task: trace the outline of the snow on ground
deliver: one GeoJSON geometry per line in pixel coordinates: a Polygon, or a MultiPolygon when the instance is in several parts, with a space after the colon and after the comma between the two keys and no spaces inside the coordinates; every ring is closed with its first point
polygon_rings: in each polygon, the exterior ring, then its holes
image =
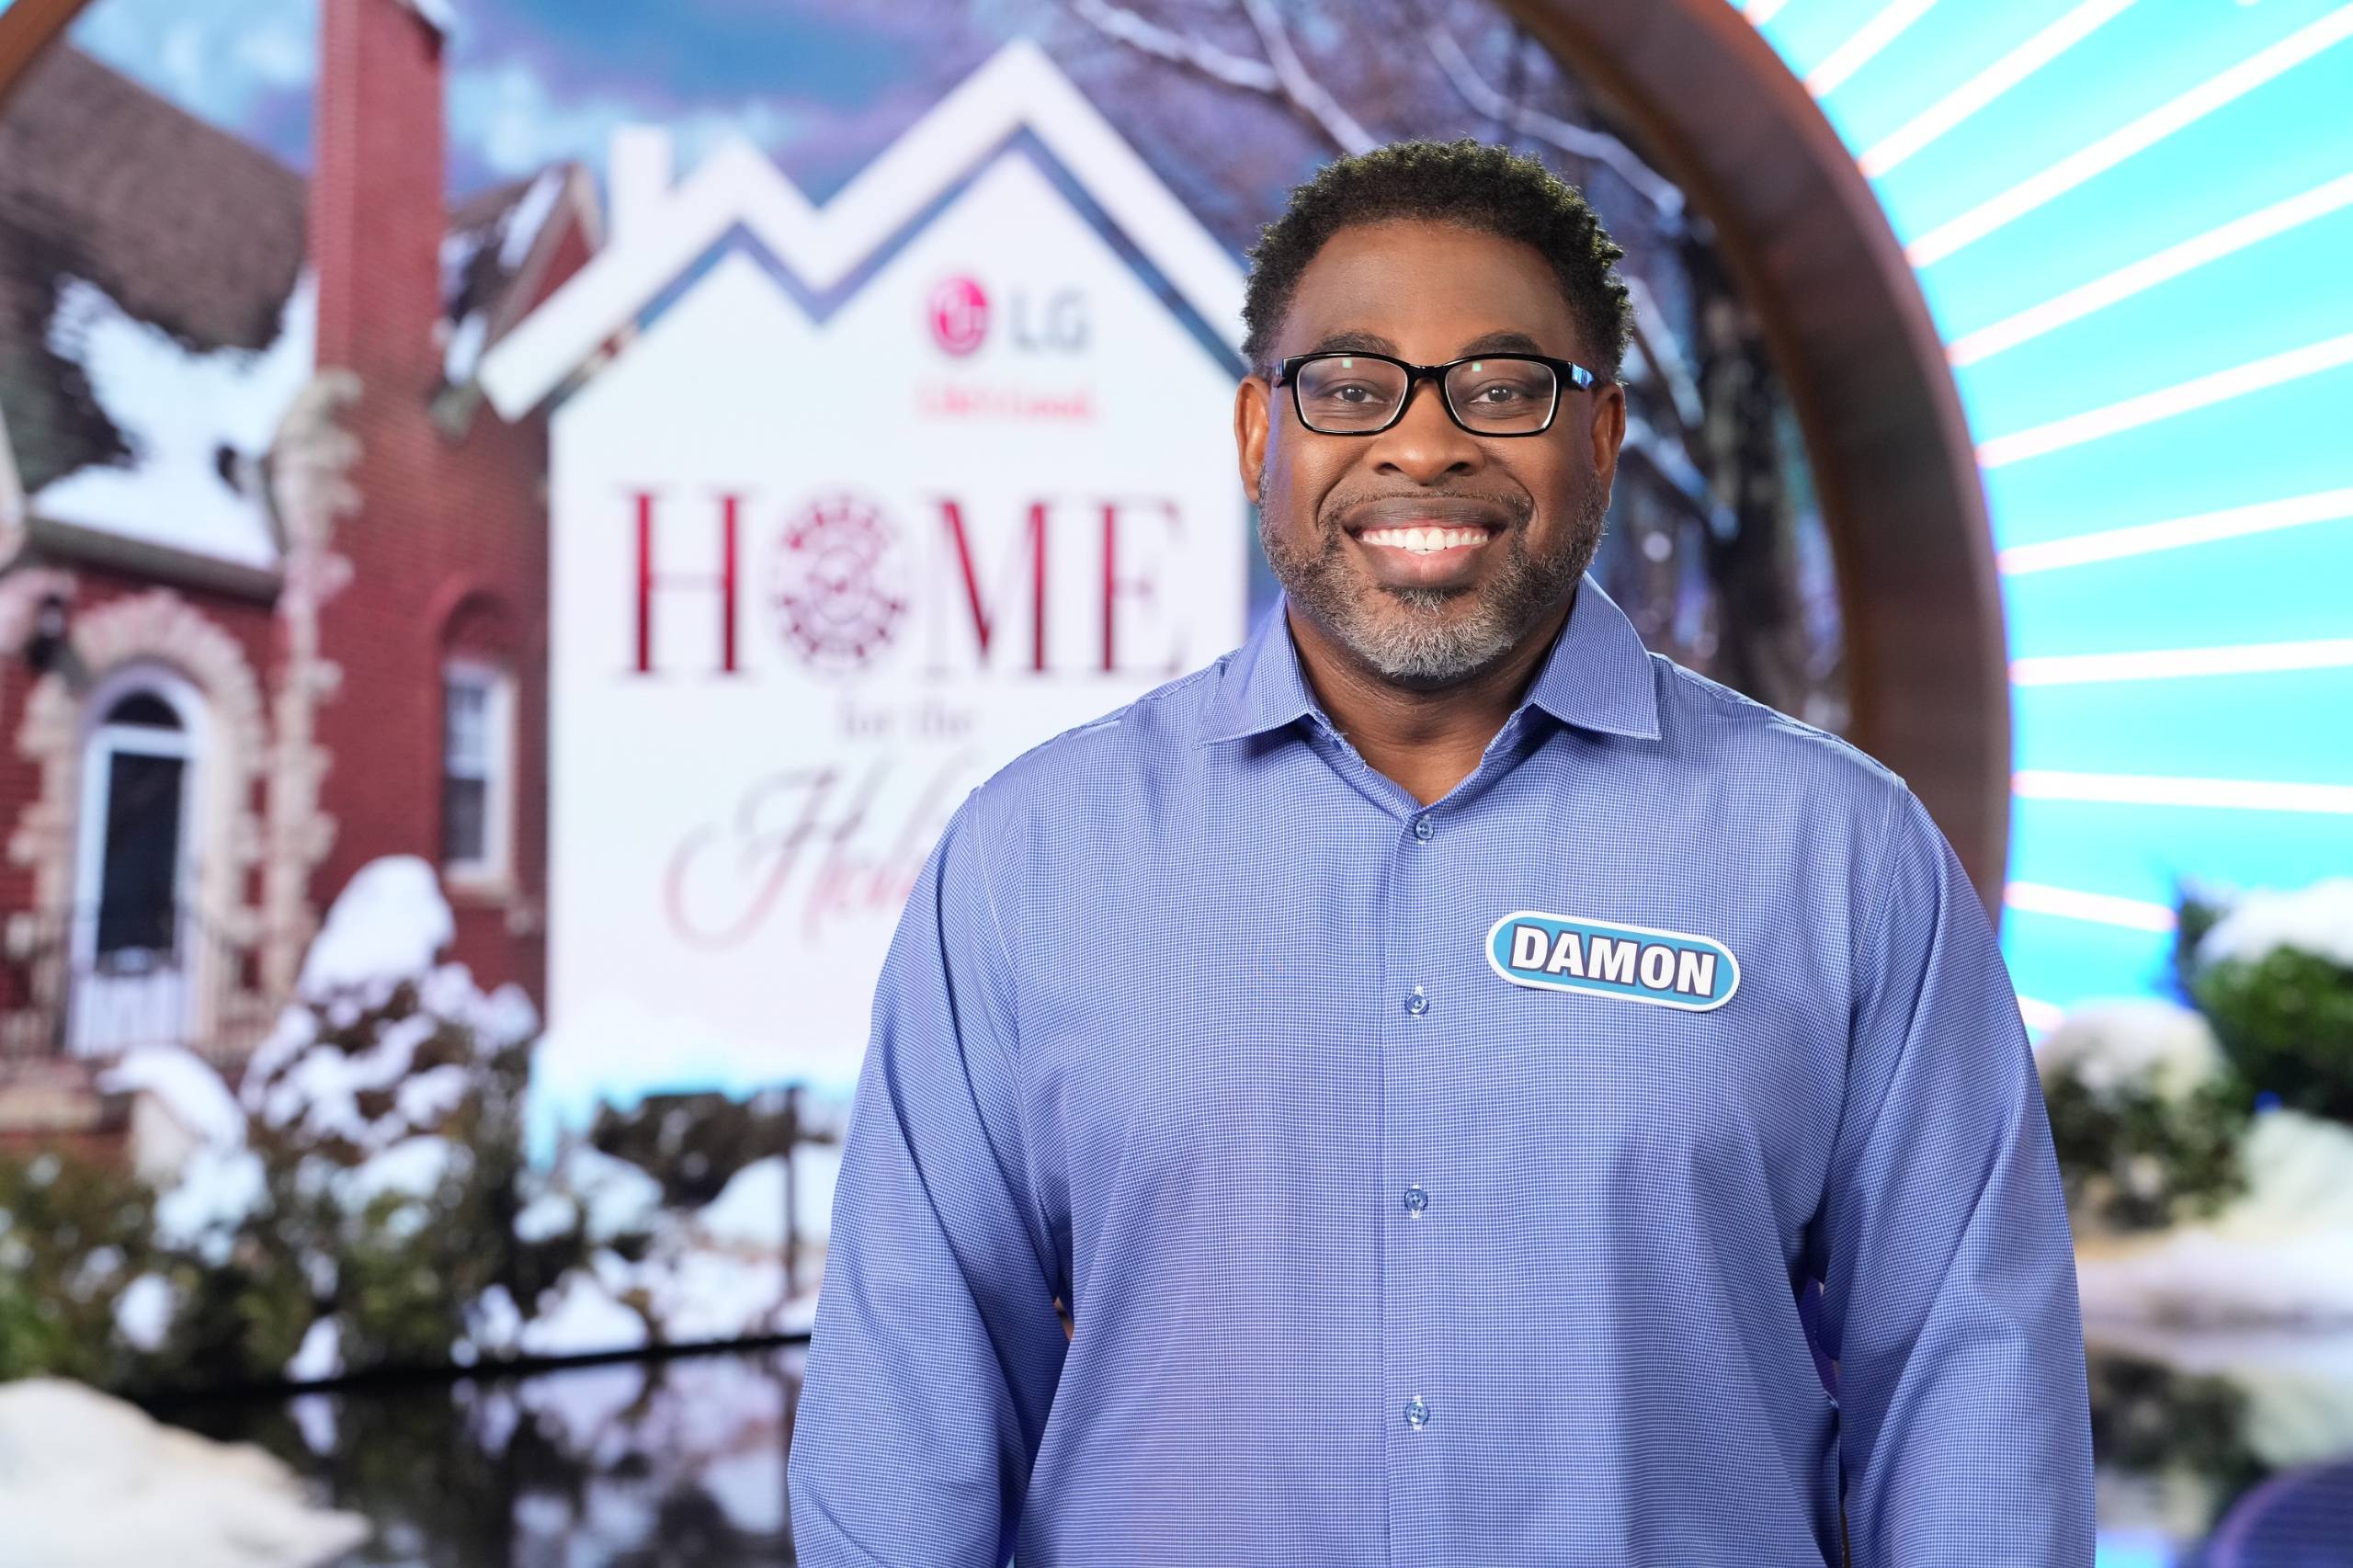
{"type": "MultiPolygon", "coordinates": [[[[741,1168],[714,1199],[691,1217],[698,1235],[718,1246],[780,1253],[785,1244],[786,1159],[781,1153],[756,1161],[741,1168]]],[[[796,1229],[803,1244],[826,1239],[842,1155],[839,1145],[801,1143],[791,1152],[792,1203],[796,1229]]]]}
{"type": "Polygon", "coordinates": [[[2148,1240],[2086,1244],[2078,1250],[2077,1273],[2082,1312],[2087,1323],[2141,1323],[2182,1327],[2223,1327],[2267,1324],[2353,1326],[2353,1232],[2321,1232],[2291,1238],[2254,1239],[2220,1233],[2208,1225],[2180,1226],[2148,1240]]]}
{"type": "Polygon", "coordinates": [[[283,307],[278,336],[266,350],[189,350],[160,327],[129,314],[99,286],[81,278],[63,277],[46,339],[53,352],[83,368],[95,398],[132,451],[128,466],[88,465],[51,482],[30,498],[30,509],[39,515],[250,565],[274,566],[279,554],[262,496],[240,492],[222,473],[222,451],[255,458],[266,450],[289,403],[313,374],[316,320],[316,282],[306,269],[283,307]]]}
{"type": "MultiPolygon", "coordinates": [[[[526,1153],[537,1165],[552,1161],[564,1132],[585,1131],[602,1107],[627,1113],[650,1095],[712,1092],[740,1099],[777,1087],[774,1039],[717,1032],[688,1017],[659,1010],[631,997],[599,997],[593,1006],[551,1022],[533,1046],[526,1119],[526,1153]]],[[[823,1091],[835,1096],[855,1085],[827,1085],[823,1091]]]]}
{"type": "Polygon", "coordinates": [[[368,1538],[371,1528],[357,1515],[322,1510],[309,1503],[303,1483],[287,1465],[251,1444],[223,1444],[161,1425],[131,1404],[61,1379],[35,1378],[0,1385],[0,1519],[6,1519],[5,1560],[52,1568],[98,1568],[167,1561],[176,1568],[304,1568],[337,1558],[368,1538]]]}
{"type": "Polygon", "coordinates": [[[724,1246],[780,1252],[785,1241],[786,1165],[782,1155],[757,1160],[738,1170],[714,1199],[695,1212],[695,1229],[710,1242],[724,1246]]]}
{"type": "Polygon", "coordinates": [[[2249,1190],[2207,1221],[2177,1226],[2153,1235],[2084,1240],[2078,1244],[2077,1275],[2083,1312],[2087,1322],[2211,1326],[2288,1324],[2353,1327],[2353,1127],[2281,1108],[2257,1116],[2240,1152],[2249,1190]]]}
{"type": "Polygon", "coordinates": [[[794,1181],[795,1227],[802,1245],[828,1241],[836,1184],[845,1151],[840,1143],[803,1143],[796,1145],[791,1154],[794,1181]]]}
{"type": "Polygon", "coordinates": [[[668,1342],[681,1344],[723,1342],[778,1332],[779,1312],[785,1297],[785,1278],[781,1260],[745,1259],[721,1253],[698,1250],[639,1266],[636,1278],[650,1298],[650,1306],[668,1342]]]}
{"type": "Polygon", "coordinates": [[[812,1288],[785,1303],[777,1315],[777,1332],[780,1334],[807,1334],[813,1330],[819,1292],[812,1288]]]}
{"type": "Polygon", "coordinates": [[[578,1205],[588,1242],[598,1245],[624,1235],[651,1231],[662,1210],[665,1196],[660,1181],[639,1167],[585,1144],[576,1144],[565,1152],[555,1176],[559,1187],[578,1205]]]}

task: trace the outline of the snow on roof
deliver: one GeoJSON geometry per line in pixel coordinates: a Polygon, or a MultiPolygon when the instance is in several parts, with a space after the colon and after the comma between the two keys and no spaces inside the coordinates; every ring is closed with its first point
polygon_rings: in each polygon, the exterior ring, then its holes
{"type": "Polygon", "coordinates": [[[483,311],[476,310],[468,313],[453,330],[444,356],[444,378],[452,386],[462,385],[472,380],[487,338],[488,316],[483,311]]]}
{"type": "MultiPolygon", "coordinates": [[[[0,364],[11,366],[11,450],[32,517],[94,528],[267,571],[279,556],[262,496],[239,489],[235,457],[258,455],[314,363],[315,296],[304,283],[306,180],[260,149],[208,123],[66,43],[43,51],[0,104],[0,364]]],[[[537,239],[575,205],[564,199],[575,167],[567,164],[454,202],[441,256],[447,355],[452,383],[471,380],[481,356],[519,313],[537,239]]],[[[446,30],[454,18],[441,0],[410,0],[428,21],[446,30]]]]}
{"type": "Polygon", "coordinates": [[[565,169],[553,167],[540,172],[518,201],[503,215],[499,224],[499,262],[509,272],[520,267],[551,213],[565,182],[565,169]]]}
{"type": "Polygon", "coordinates": [[[486,345],[512,323],[517,302],[513,296],[540,237],[557,213],[574,172],[571,165],[556,165],[530,176],[476,194],[454,209],[439,253],[443,312],[450,326],[444,354],[444,381],[453,388],[472,381],[486,345]]]}
{"type": "Polygon", "coordinates": [[[51,351],[84,372],[99,406],[130,448],[130,463],[85,466],[46,484],[29,498],[29,510],[45,517],[104,528],[162,545],[264,568],[276,565],[279,547],[248,461],[264,453],[287,406],[313,372],[316,318],[316,281],[306,272],[286,300],[276,340],[260,352],[233,348],[189,349],[153,324],[132,315],[97,284],[73,276],[63,279],[46,338],[51,351]]]}
{"type": "Polygon", "coordinates": [[[457,15],[452,0],[404,0],[411,9],[446,37],[453,33],[457,25],[457,15]]]}

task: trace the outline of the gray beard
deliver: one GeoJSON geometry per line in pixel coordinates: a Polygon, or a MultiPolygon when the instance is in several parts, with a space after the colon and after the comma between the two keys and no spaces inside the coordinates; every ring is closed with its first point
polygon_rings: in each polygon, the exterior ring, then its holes
{"type": "Polygon", "coordinates": [[[1392,684],[1413,689],[1438,689],[1463,682],[1494,667],[1546,616],[1563,603],[1593,559],[1602,537],[1608,500],[1597,485],[1580,499],[1577,524],[1557,552],[1532,556],[1526,548],[1525,518],[1487,547],[1506,551],[1502,573],[1483,588],[1469,613],[1450,616],[1446,611],[1471,590],[1371,587],[1363,597],[1355,593],[1343,563],[1346,537],[1336,526],[1324,530],[1320,550],[1295,551],[1275,534],[1263,504],[1263,475],[1258,534],[1270,566],[1288,597],[1367,667],[1392,684]]]}

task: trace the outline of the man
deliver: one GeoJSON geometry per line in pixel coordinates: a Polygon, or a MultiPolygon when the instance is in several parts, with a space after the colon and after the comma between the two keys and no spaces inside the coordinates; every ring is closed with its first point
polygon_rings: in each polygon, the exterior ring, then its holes
{"type": "Polygon", "coordinates": [[[1869,1568],[2089,1564],[2093,1521],[2085,1363],[2066,1221],[2032,1057],[1988,921],[1945,839],[1901,779],[1853,747],[1652,654],[1590,575],[1624,426],[1621,256],[1579,196],[1529,160],[1469,142],[1401,144],[1336,163],[1302,188],[1254,252],[1236,445],[1283,599],[1238,652],[1018,758],[964,801],[916,887],[886,962],[835,1205],[830,1257],[790,1464],[800,1561],[927,1568],[1127,1564],[1837,1565],[1869,1568]],[[1819,1372],[1799,1304],[1817,1279],[1819,1345],[1837,1371],[1819,1372]]]}

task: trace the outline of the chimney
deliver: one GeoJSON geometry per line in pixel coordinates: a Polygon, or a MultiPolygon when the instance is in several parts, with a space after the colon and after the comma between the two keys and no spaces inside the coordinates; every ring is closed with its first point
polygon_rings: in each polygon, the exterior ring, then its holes
{"type": "Polygon", "coordinates": [[[441,353],[436,332],[442,312],[438,254],[446,225],[442,54],[448,17],[443,0],[321,0],[321,43],[316,91],[314,165],[309,194],[309,250],[319,280],[317,363],[357,370],[369,394],[391,392],[424,400],[438,380],[441,353]]]}

